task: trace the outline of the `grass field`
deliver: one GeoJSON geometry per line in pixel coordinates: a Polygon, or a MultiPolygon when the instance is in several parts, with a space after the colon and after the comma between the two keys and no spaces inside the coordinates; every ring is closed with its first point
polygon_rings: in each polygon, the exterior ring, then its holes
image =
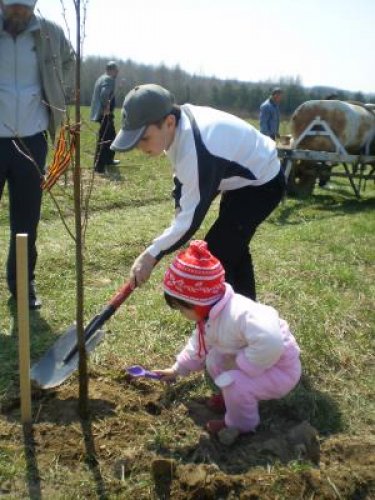
{"type": "MultiPolygon", "coordinates": [[[[33,393],[33,439],[26,446],[19,413],[17,320],[14,308],[9,305],[4,272],[8,238],[7,193],[0,202],[0,432],[0,494],[10,498],[281,498],[370,498],[374,491],[374,340],[375,186],[369,182],[360,201],[355,198],[347,179],[341,179],[328,191],[317,188],[313,196],[304,200],[286,199],[259,230],[252,244],[259,301],[275,306],[290,325],[302,349],[303,377],[298,387],[285,400],[263,404],[259,439],[246,438],[229,449],[206,437],[199,420],[199,403],[211,390],[203,375],[196,375],[165,388],[153,382],[130,383],[123,374],[122,366],[140,363],[152,368],[169,366],[192,326],[164,304],[160,283],[169,258],[162,260],[148,284],[135,292],[108,323],[106,338],[91,357],[90,370],[91,422],[81,422],[76,413],[78,386],[76,375],[56,391],[33,393]],[[285,457],[277,447],[264,448],[265,436],[283,444],[282,431],[306,421],[317,431],[321,458],[291,452],[285,457]]],[[[170,168],[164,158],[149,160],[136,151],[126,155],[117,155],[122,164],[107,176],[93,178],[85,243],[85,318],[88,322],[105,304],[127,277],[132,260],[168,225],[174,210],[169,196],[172,188],[170,168]]],[[[50,197],[45,195],[39,232],[37,282],[43,306],[39,312],[31,312],[31,358],[35,361],[75,319],[75,248],[50,197]]],[[[96,127],[85,122],[82,135],[82,163],[85,194],[90,186],[96,127]]],[[[74,231],[73,194],[71,173],[53,189],[67,225],[74,231]]],[[[215,203],[196,237],[203,237],[218,210],[215,203]]]]}

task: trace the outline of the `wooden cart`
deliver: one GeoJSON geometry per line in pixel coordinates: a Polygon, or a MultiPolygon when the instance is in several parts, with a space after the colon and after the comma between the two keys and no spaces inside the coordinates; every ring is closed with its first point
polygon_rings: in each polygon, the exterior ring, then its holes
{"type": "Polygon", "coordinates": [[[287,193],[293,195],[303,197],[312,194],[318,178],[331,177],[347,177],[356,196],[358,199],[368,180],[375,181],[375,156],[369,154],[370,142],[364,147],[363,154],[349,154],[334,133],[328,123],[317,116],[308,126],[298,138],[294,140],[290,146],[278,146],[278,153],[287,181],[287,193]],[[323,135],[327,136],[332,144],[332,151],[318,151],[299,149],[298,146],[305,136],[323,135]]]}

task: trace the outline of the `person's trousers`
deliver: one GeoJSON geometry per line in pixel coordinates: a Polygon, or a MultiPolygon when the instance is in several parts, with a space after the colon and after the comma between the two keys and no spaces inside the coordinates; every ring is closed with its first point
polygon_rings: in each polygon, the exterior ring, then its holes
{"type": "Polygon", "coordinates": [[[7,264],[7,281],[10,292],[15,295],[16,285],[16,233],[28,233],[28,265],[29,281],[34,280],[37,257],[36,241],[38,224],[40,219],[42,194],[41,184],[43,177],[47,152],[47,138],[45,133],[41,133],[23,138],[0,138],[0,200],[7,181],[9,196],[10,240],[7,264]],[[23,155],[17,148],[25,153],[23,155]]]}
{"type": "Polygon", "coordinates": [[[225,422],[228,427],[234,427],[244,433],[255,430],[260,421],[259,410],[259,401],[277,399],[284,397],[296,386],[301,376],[301,365],[299,355],[300,351],[293,336],[290,332],[288,326],[285,321],[281,321],[281,327],[284,338],[285,349],[283,354],[276,364],[256,376],[251,376],[239,368],[230,369],[226,366],[228,355],[224,355],[214,349],[210,351],[206,359],[207,371],[221,390],[225,403],[226,410],[225,417],[225,422]]]}
{"type": "Polygon", "coordinates": [[[114,123],[114,114],[104,115],[99,121],[100,125],[98,135],[95,155],[94,166],[95,171],[100,172],[105,172],[105,166],[111,164],[116,153],[109,148],[114,139],[116,134],[114,123]]]}
{"type": "Polygon", "coordinates": [[[281,201],[285,190],[285,177],[281,170],[273,180],[261,186],[250,186],[223,193],[220,205],[219,216],[205,237],[209,249],[221,262],[225,270],[225,280],[232,285],[235,292],[256,300],[256,290],[253,265],[249,245],[252,238],[258,226],[265,220],[281,201]]]}

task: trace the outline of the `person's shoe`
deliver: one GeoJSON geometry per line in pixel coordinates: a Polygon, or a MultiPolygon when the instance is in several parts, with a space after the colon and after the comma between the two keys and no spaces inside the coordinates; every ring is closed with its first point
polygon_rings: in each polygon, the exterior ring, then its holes
{"type": "Polygon", "coordinates": [[[16,281],[11,281],[13,282],[8,282],[8,288],[11,295],[14,300],[16,300],[16,293],[17,295],[16,288],[16,281]]]}
{"type": "Polygon", "coordinates": [[[105,170],[104,166],[99,166],[97,165],[94,169],[95,173],[100,174],[105,174],[105,170]]]}
{"type": "Polygon", "coordinates": [[[120,164],[120,160],[117,160],[115,159],[106,164],[109,166],[116,166],[120,164]]]}
{"type": "Polygon", "coordinates": [[[215,394],[206,401],[206,406],[212,411],[216,413],[225,413],[226,409],[225,402],[223,396],[219,393],[220,394],[215,394]]]}
{"type": "MultiPolygon", "coordinates": [[[[35,281],[31,281],[29,284],[29,310],[33,310],[41,308],[42,304],[41,300],[39,299],[37,295],[35,281]]],[[[16,305],[17,303],[17,291],[15,287],[9,287],[10,289],[11,296],[16,305]]]]}
{"type": "Polygon", "coordinates": [[[206,424],[206,430],[211,434],[215,435],[219,433],[222,429],[226,428],[226,425],[224,419],[220,419],[222,420],[209,420],[206,424]]]}
{"type": "Polygon", "coordinates": [[[29,310],[33,310],[41,308],[42,304],[41,300],[38,298],[36,290],[35,282],[31,281],[29,285],[29,310]]]}

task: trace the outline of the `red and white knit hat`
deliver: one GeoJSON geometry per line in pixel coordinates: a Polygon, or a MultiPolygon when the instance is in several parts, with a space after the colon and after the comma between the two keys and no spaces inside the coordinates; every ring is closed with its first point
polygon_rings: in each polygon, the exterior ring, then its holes
{"type": "Polygon", "coordinates": [[[167,270],[164,277],[163,286],[165,292],[172,296],[186,301],[186,302],[202,306],[212,305],[220,299],[223,295],[225,290],[224,279],[225,271],[220,261],[209,252],[206,241],[195,240],[190,243],[189,248],[178,253],[170,266],[167,270]]]}

